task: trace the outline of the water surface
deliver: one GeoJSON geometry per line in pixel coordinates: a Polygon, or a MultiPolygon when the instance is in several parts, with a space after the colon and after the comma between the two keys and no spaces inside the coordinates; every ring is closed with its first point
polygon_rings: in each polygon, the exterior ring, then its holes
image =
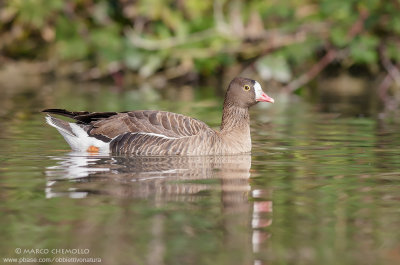
{"type": "Polygon", "coordinates": [[[144,98],[132,92],[117,94],[107,90],[93,89],[97,93],[55,91],[45,94],[22,91],[7,99],[7,107],[1,111],[0,136],[0,226],[1,232],[0,257],[100,257],[103,264],[359,264],[400,264],[400,147],[399,126],[383,123],[373,118],[358,118],[336,113],[319,113],[312,106],[294,98],[276,98],[276,104],[253,109],[251,113],[252,122],[253,150],[252,155],[197,157],[154,157],[98,156],[72,152],[56,130],[44,124],[43,115],[36,112],[42,108],[59,106],[65,108],[111,111],[130,109],[160,109],[183,113],[201,119],[214,127],[218,126],[220,118],[220,101],[196,98],[193,102],[172,102],[144,98]],[[24,255],[15,253],[15,248],[28,249],[89,249],[89,254],[82,255],[48,254],[24,255]]]}

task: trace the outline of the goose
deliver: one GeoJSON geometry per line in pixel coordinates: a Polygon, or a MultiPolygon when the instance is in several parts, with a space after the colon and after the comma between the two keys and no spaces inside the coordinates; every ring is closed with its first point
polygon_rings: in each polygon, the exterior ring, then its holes
{"type": "Polygon", "coordinates": [[[274,103],[274,99],[270,97],[262,90],[261,86],[257,81],[241,77],[236,77],[229,84],[224,100],[221,126],[219,131],[214,130],[199,120],[179,114],[164,111],[150,110],[140,110],[120,112],[108,112],[68,111],[64,109],[46,109],[41,112],[47,113],[46,122],[57,129],[74,151],[96,153],[128,154],[150,156],[177,155],[229,155],[251,152],[251,142],[249,108],[259,102],[267,102],[274,103]],[[60,115],[73,119],[77,122],[68,122],[54,117],[50,114],[60,115]]]}

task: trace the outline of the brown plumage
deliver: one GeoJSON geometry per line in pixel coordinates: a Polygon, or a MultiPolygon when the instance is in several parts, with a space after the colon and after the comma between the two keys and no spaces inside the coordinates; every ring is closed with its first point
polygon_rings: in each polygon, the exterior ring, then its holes
{"type": "Polygon", "coordinates": [[[55,118],[49,115],[46,119],[49,124],[57,128],[74,150],[84,151],[89,150],[99,150],[103,152],[119,153],[141,155],[205,155],[245,153],[251,151],[250,122],[248,108],[260,101],[273,102],[273,99],[267,96],[256,81],[244,78],[236,78],[230,83],[225,97],[221,127],[220,131],[215,131],[199,120],[175,113],[151,110],[122,112],[72,112],[60,109],[47,109],[42,112],[65,116],[76,120],[76,123],[70,123],[55,118]]]}

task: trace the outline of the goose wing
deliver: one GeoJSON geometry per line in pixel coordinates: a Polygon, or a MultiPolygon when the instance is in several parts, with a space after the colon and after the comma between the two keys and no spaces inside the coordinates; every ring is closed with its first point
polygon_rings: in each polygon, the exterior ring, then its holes
{"type": "Polygon", "coordinates": [[[179,114],[162,111],[130,111],[132,112],[119,113],[108,118],[98,120],[91,123],[92,127],[88,132],[90,134],[94,136],[104,136],[110,139],[127,132],[134,133],[152,134],[153,136],[158,135],[161,137],[180,138],[199,134],[202,130],[211,130],[206,124],[196,119],[179,114]]]}
{"type": "Polygon", "coordinates": [[[211,130],[205,123],[193,118],[171,112],[148,110],[143,110],[124,112],[88,112],[84,111],[78,112],[72,112],[60,109],[48,109],[43,111],[49,113],[61,115],[77,120],[79,124],[84,125],[89,135],[107,142],[118,136],[128,133],[137,133],[170,138],[179,138],[197,135],[201,132],[211,130]]]}

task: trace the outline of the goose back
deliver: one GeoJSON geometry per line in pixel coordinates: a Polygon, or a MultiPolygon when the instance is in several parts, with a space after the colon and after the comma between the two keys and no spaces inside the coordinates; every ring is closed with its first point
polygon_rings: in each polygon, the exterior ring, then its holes
{"type": "Polygon", "coordinates": [[[206,124],[196,119],[179,114],[163,111],[135,111],[119,113],[115,115],[102,119],[90,121],[91,128],[87,131],[89,135],[96,137],[108,138],[110,141],[117,136],[121,136],[126,133],[130,133],[132,134],[139,133],[143,135],[149,134],[166,138],[178,138],[194,136],[204,131],[211,130],[206,124]]]}

